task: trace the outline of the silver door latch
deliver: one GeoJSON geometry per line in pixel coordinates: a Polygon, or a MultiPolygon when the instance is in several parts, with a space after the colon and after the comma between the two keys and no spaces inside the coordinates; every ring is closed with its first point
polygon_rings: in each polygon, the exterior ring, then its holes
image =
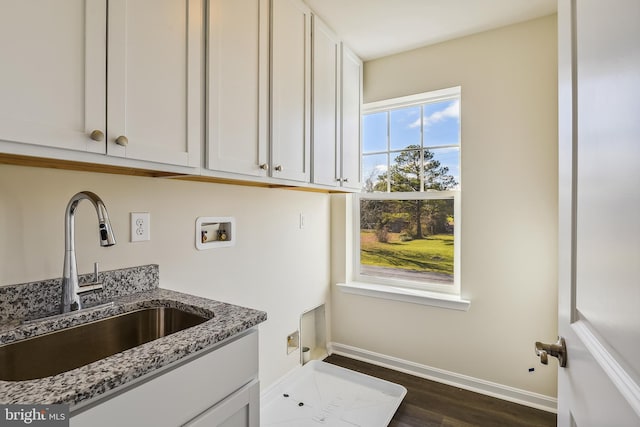
{"type": "Polygon", "coordinates": [[[567,361],[567,353],[566,344],[564,338],[559,337],[557,342],[554,344],[547,344],[539,342],[535,342],[535,349],[536,355],[540,357],[541,364],[548,365],[548,355],[558,358],[559,366],[562,367],[566,367],[567,361]]]}

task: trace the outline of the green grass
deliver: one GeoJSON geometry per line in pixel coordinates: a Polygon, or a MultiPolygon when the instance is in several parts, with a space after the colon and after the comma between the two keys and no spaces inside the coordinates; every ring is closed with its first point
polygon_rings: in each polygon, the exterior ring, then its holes
{"type": "Polygon", "coordinates": [[[361,231],[361,264],[375,266],[386,267],[425,272],[433,272],[453,274],[454,242],[453,235],[442,234],[430,236],[424,239],[402,242],[398,233],[389,233],[389,243],[378,242],[374,231],[361,231]]]}

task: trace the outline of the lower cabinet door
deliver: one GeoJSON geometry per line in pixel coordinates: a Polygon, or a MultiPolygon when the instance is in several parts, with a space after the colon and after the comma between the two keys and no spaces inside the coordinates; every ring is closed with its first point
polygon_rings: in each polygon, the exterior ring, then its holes
{"type": "Polygon", "coordinates": [[[259,381],[256,379],[246,385],[223,400],[205,411],[184,425],[186,427],[259,427],[259,412],[260,396],[259,381]]]}
{"type": "Polygon", "coordinates": [[[71,408],[70,427],[128,427],[132,426],[175,427],[180,426],[226,401],[252,383],[258,378],[258,330],[250,330],[246,334],[218,347],[191,355],[189,359],[178,363],[177,367],[168,367],[163,371],[138,380],[138,384],[133,384],[121,391],[115,390],[109,395],[85,403],[89,408],[71,408]]]}

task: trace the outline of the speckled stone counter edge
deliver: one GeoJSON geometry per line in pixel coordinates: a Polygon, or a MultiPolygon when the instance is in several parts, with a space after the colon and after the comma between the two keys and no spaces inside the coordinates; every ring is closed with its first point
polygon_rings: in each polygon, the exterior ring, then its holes
{"type": "Polygon", "coordinates": [[[180,308],[209,318],[206,322],[67,372],[37,380],[15,381],[0,381],[0,403],[36,404],[68,403],[72,408],[81,402],[85,402],[138,378],[253,327],[266,320],[267,316],[264,312],[168,290],[156,288],[115,298],[114,305],[70,314],[61,318],[47,319],[7,330],[0,335],[0,342],[10,342],[79,324],[142,308],[164,306],[180,308]]]}

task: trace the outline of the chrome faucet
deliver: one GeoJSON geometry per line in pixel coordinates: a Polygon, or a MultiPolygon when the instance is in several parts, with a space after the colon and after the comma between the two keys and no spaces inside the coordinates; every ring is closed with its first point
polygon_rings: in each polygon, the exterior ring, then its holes
{"type": "MultiPolygon", "coordinates": [[[[65,215],[65,251],[62,284],[62,290],[61,313],[65,313],[81,309],[80,294],[90,291],[103,288],[101,284],[96,283],[79,286],[75,252],[74,226],[75,212],[79,202],[84,199],[88,200],[94,205],[98,217],[99,225],[100,245],[104,247],[111,246],[116,243],[109,219],[107,210],[102,200],[94,193],[87,191],[83,191],[74,195],[69,202],[66,208],[65,215]]],[[[96,281],[98,275],[96,266],[96,281]]]]}

